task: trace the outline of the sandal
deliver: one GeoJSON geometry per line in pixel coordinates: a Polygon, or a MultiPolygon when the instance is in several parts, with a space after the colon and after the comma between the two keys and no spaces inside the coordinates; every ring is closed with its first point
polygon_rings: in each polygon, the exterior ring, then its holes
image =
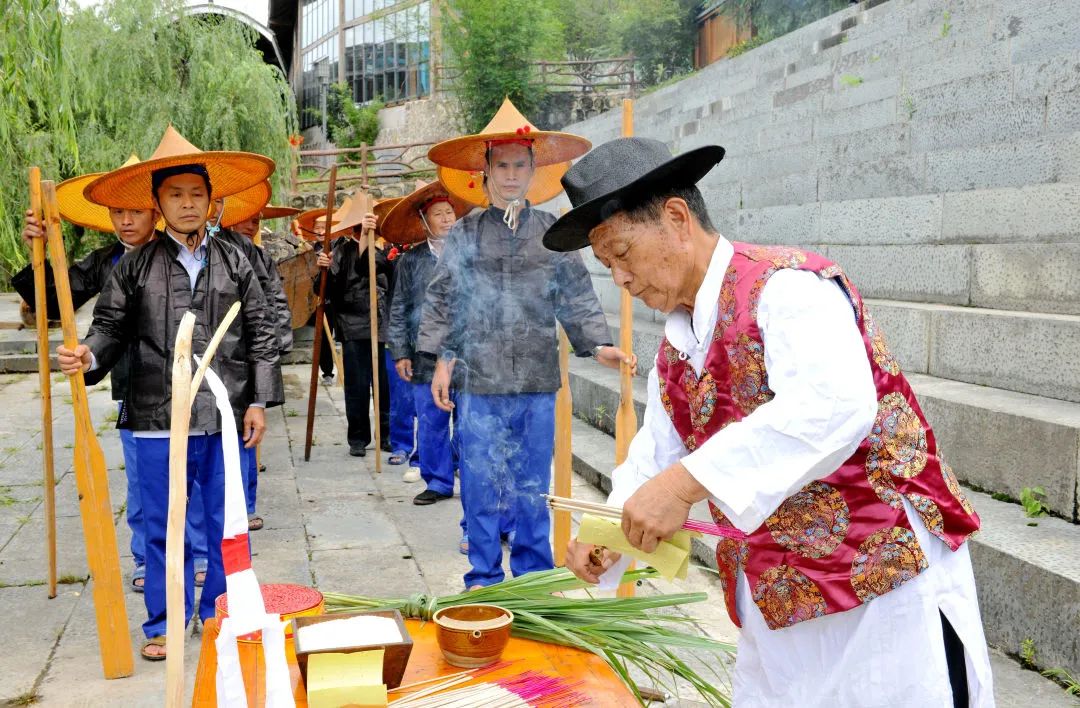
{"type": "Polygon", "coordinates": [[[206,571],[196,571],[194,575],[194,581],[195,587],[203,587],[206,577],[206,571]]]}
{"type": "Polygon", "coordinates": [[[407,456],[402,453],[394,453],[389,456],[388,460],[388,464],[395,466],[404,464],[407,460],[407,456]]]}
{"type": "Polygon", "coordinates": [[[258,516],[251,516],[248,521],[248,530],[250,531],[261,530],[264,526],[264,521],[262,517],[258,516]]]}
{"type": "Polygon", "coordinates": [[[149,639],[143,646],[140,653],[144,660],[155,662],[166,660],[166,655],[164,652],[160,653],[150,653],[149,650],[152,647],[160,647],[164,648],[166,644],[166,637],[163,635],[155,637],[149,639]]]}

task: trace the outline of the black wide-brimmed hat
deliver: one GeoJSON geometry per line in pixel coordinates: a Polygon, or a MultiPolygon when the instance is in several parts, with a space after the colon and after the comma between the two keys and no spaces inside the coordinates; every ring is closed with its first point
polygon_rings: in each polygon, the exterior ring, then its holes
{"type": "Polygon", "coordinates": [[[587,154],[565,174],[561,181],[573,207],[547,230],[542,241],[549,250],[562,252],[576,250],[589,245],[589,234],[591,230],[618,211],[631,207],[659,191],[694,185],[724,158],[724,148],[715,145],[703,146],[673,157],[663,142],[647,138],[619,138],[598,146],[587,154]]]}

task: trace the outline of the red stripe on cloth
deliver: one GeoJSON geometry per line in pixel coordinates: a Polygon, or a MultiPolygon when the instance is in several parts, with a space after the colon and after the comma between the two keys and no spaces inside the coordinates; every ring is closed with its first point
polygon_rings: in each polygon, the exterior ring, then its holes
{"type": "Polygon", "coordinates": [[[223,566],[225,574],[229,575],[246,570],[251,568],[251,559],[247,533],[235,537],[223,539],[221,545],[223,566]]]}

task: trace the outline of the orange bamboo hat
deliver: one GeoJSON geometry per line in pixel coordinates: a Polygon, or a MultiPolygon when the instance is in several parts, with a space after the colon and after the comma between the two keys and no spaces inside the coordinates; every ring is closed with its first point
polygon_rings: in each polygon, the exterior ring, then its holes
{"type": "Polygon", "coordinates": [[[264,180],[245,190],[224,198],[224,206],[220,221],[221,227],[230,228],[257,215],[270,200],[271,188],[269,181],[264,180]]]}
{"type": "MultiPolygon", "coordinates": [[[[348,204],[348,210],[345,204],[334,214],[335,220],[334,229],[332,233],[335,237],[342,234],[361,224],[365,215],[362,199],[351,199],[348,204]]],[[[379,200],[372,208],[377,220],[377,229],[381,228],[382,221],[386,215],[402,198],[398,197],[379,200]]]]}
{"type": "MultiPolygon", "coordinates": [[[[115,229],[109,213],[109,207],[91,202],[84,195],[85,186],[107,173],[97,172],[72,178],[64,181],[56,186],[56,196],[61,217],[70,223],[89,229],[105,233],[113,233],[115,229]]],[[[133,153],[121,167],[129,166],[139,162],[139,157],[133,153]]]]}
{"type": "Polygon", "coordinates": [[[405,244],[420,242],[429,237],[429,233],[420,212],[433,202],[440,200],[449,202],[454,211],[455,219],[459,219],[472,209],[472,204],[452,194],[438,181],[426,184],[418,180],[416,190],[402,199],[393,207],[382,221],[380,227],[380,232],[390,243],[405,244]]]}
{"type": "Polygon", "coordinates": [[[203,151],[194,146],[169,125],[158,147],[148,160],[115,170],[100,177],[89,184],[84,191],[86,198],[93,202],[114,207],[134,209],[150,209],[155,207],[152,191],[152,173],[160,169],[190,164],[203,165],[208,172],[213,197],[228,197],[249,188],[266,179],[273,173],[275,165],[270,158],[252,153],[236,151],[203,151]]]}
{"type": "MultiPolygon", "coordinates": [[[[300,237],[307,241],[322,241],[322,227],[326,213],[326,208],[317,208],[300,212],[295,221],[300,237]]],[[[341,206],[332,215],[332,223],[337,224],[343,211],[351,202],[351,197],[346,197],[341,206]]]]}
{"type": "Polygon", "coordinates": [[[469,172],[487,170],[486,155],[492,143],[526,141],[532,146],[535,167],[539,168],[569,162],[587,152],[591,147],[591,142],[583,137],[567,133],[539,130],[522,115],[506,97],[497,113],[480,133],[451,139],[437,144],[429,150],[428,157],[435,164],[469,172]]]}
{"type": "MultiPolygon", "coordinates": [[[[484,171],[466,172],[438,165],[436,176],[450,194],[476,206],[486,207],[491,203],[483,185],[484,171]]],[[[561,179],[571,166],[571,161],[537,168],[525,197],[532,205],[541,204],[558,196],[563,190],[561,179]]]]}
{"type": "Polygon", "coordinates": [[[278,205],[273,205],[267,204],[260,213],[261,220],[270,220],[292,216],[299,214],[301,210],[297,208],[278,205]]]}

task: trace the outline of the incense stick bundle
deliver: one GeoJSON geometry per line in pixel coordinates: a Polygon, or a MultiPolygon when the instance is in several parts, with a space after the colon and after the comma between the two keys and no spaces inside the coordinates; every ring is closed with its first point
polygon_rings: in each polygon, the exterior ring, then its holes
{"type": "MultiPolygon", "coordinates": [[[[575,511],[608,518],[622,518],[622,508],[575,499],[566,498],[549,495],[544,495],[549,507],[553,510],[575,511]]],[[[722,527],[714,523],[702,521],[688,520],[681,528],[707,535],[729,538],[737,540],[745,540],[748,536],[737,528],[722,527]]]]}
{"type": "MultiPolygon", "coordinates": [[[[519,675],[450,690],[442,690],[442,684],[436,684],[440,689],[436,695],[411,697],[393,702],[389,705],[411,708],[470,708],[481,705],[487,708],[527,708],[533,706],[542,706],[546,708],[581,705],[588,702],[588,698],[574,690],[580,683],[570,684],[560,678],[532,671],[527,671],[519,675]]],[[[475,677],[461,677],[447,683],[455,685],[460,682],[471,680],[475,677]]]]}

